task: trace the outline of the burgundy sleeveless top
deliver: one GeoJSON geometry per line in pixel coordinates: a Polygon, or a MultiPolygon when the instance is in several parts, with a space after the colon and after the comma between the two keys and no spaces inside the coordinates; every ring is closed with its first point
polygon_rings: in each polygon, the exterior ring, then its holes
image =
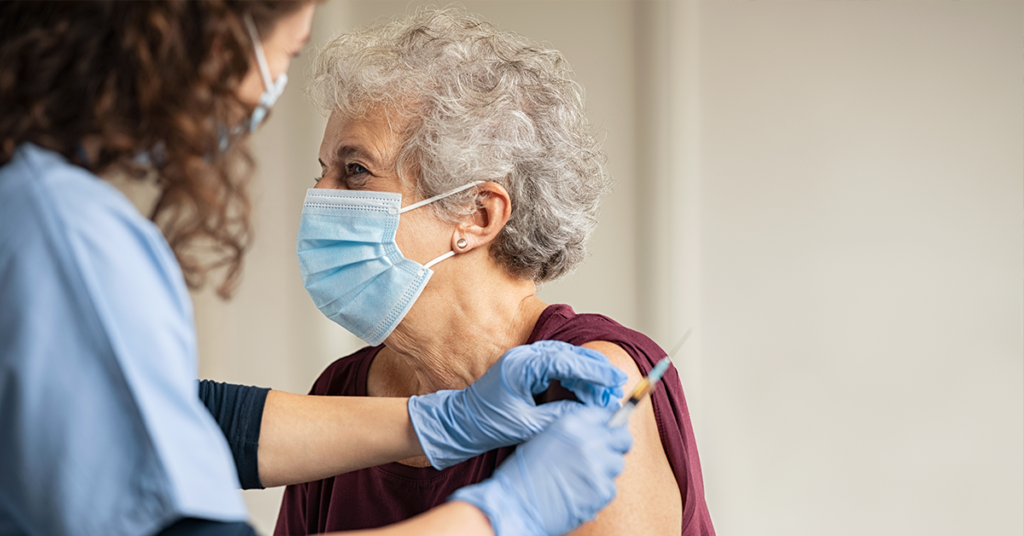
{"type": "MultiPolygon", "coordinates": [[[[304,484],[287,486],[274,535],[295,535],[374,528],[402,521],[441,504],[458,488],[485,480],[515,448],[496,449],[441,471],[429,467],[420,468],[391,463],[304,484]]],[[[683,505],[681,536],[711,536],[715,534],[706,505],[699,459],[686,404],[677,371],[671,366],[651,398],[664,450],[679,485],[683,505]]],[[[541,340],[557,340],[579,345],[593,341],[606,341],[618,344],[632,357],[642,374],[646,375],[665,352],[646,336],[629,329],[602,315],[575,313],[568,305],[551,305],[541,315],[529,339],[530,343],[541,340]]],[[[316,395],[366,396],[368,369],[381,346],[362,349],[331,364],[316,381],[310,393],[316,395]]],[[[570,392],[556,385],[538,398],[544,402],[573,397],[570,392]]]]}

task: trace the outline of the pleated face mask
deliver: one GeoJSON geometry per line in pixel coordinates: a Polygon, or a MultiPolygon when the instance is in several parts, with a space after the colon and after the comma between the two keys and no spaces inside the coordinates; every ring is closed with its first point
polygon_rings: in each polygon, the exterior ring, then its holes
{"type": "Polygon", "coordinates": [[[297,241],[297,254],[305,287],[314,302],[323,314],[372,346],[382,343],[400,323],[424,289],[433,272],[430,267],[456,254],[450,251],[422,265],[403,256],[396,243],[396,234],[401,214],[470,188],[482,182],[478,181],[402,208],[400,193],[345,190],[308,189],[304,204],[297,241]]]}

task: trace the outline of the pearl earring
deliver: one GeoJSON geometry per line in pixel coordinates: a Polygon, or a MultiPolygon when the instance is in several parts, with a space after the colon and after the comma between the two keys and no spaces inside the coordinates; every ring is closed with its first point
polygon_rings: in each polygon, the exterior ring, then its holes
{"type": "Polygon", "coordinates": [[[456,246],[460,249],[467,247],[468,243],[468,241],[464,238],[460,238],[457,242],[456,246]]]}

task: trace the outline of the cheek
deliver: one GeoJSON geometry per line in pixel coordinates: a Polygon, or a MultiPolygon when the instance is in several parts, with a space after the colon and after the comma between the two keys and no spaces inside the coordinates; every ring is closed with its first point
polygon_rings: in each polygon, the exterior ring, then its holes
{"type": "Polygon", "coordinates": [[[436,218],[428,206],[403,214],[400,218],[396,239],[399,248],[405,257],[423,264],[449,251],[452,229],[450,224],[445,224],[436,218]]]}
{"type": "Polygon", "coordinates": [[[286,74],[290,66],[291,56],[284,54],[280,54],[275,57],[268,58],[268,67],[270,71],[272,79],[275,83],[279,79],[281,75],[286,74]]]}
{"type": "Polygon", "coordinates": [[[263,84],[259,74],[258,70],[251,67],[239,86],[238,95],[239,99],[244,103],[248,105],[255,106],[259,101],[260,96],[263,91],[263,84]]]}

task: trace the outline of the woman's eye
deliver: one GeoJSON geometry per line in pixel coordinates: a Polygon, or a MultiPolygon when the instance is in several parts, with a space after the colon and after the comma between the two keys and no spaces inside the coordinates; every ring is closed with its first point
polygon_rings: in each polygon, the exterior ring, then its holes
{"type": "Polygon", "coordinates": [[[320,182],[324,177],[320,176],[314,176],[313,180],[316,183],[320,182]]]}
{"type": "Polygon", "coordinates": [[[366,168],[356,163],[352,163],[347,166],[350,175],[357,175],[369,172],[366,168]]]}

